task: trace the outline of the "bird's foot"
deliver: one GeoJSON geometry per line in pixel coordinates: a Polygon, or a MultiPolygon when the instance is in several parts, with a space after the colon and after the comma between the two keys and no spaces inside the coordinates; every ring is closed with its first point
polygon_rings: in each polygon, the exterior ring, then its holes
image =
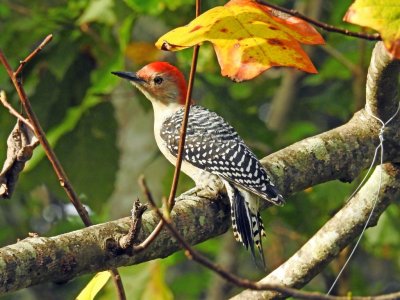
{"type": "Polygon", "coordinates": [[[210,177],[210,180],[206,181],[206,185],[197,186],[185,192],[178,197],[177,196],[176,201],[185,200],[200,201],[203,199],[211,200],[215,200],[218,198],[219,192],[223,190],[223,184],[219,178],[215,176],[216,177],[210,177]]]}
{"type": "Polygon", "coordinates": [[[181,194],[180,196],[176,197],[175,201],[188,200],[195,201],[199,201],[202,199],[197,194],[200,190],[200,188],[196,186],[196,187],[193,188],[181,194]]]}

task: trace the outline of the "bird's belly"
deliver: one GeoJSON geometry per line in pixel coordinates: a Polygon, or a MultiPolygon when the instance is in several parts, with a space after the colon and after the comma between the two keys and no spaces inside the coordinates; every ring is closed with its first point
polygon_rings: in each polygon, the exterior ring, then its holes
{"type": "MultiPolygon", "coordinates": [[[[183,159],[181,167],[181,171],[190,177],[196,183],[201,180],[203,180],[204,176],[207,176],[211,174],[210,172],[201,169],[195,166],[184,160],[183,159]]],[[[159,136],[156,137],[156,142],[158,147],[162,153],[168,160],[171,164],[176,165],[176,157],[171,154],[166,145],[164,140],[159,136]]]]}

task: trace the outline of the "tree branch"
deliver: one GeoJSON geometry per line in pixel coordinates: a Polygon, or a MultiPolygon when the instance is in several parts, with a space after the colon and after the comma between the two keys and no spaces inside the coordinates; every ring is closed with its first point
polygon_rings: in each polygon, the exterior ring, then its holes
{"type": "Polygon", "coordinates": [[[368,71],[366,94],[366,110],[385,121],[387,121],[395,112],[397,110],[399,101],[398,96],[398,92],[400,68],[400,60],[393,60],[382,42],[375,45],[368,71]]]}
{"type": "MultiPolygon", "coordinates": [[[[378,42],[373,52],[367,80],[366,109],[356,114],[350,122],[345,125],[315,137],[304,140],[287,148],[298,147],[298,151],[312,155],[305,155],[305,160],[297,158],[297,163],[304,167],[303,163],[310,162],[314,168],[320,166],[321,161],[331,161],[330,169],[318,169],[314,174],[323,178],[318,179],[309,174],[310,187],[315,179],[323,181],[338,171],[348,175],[341,179],[350,180],[362,169],[369,165],[373,158],[375,149],[378,143],[381,124],[370,115],[373,114],[386,122],[397,110],[399,103],[397,92],[400,62],[391,59],[384,47],[382,42],[378,42]],[[358,157],[357,152],[365,158],[356,162],[350,160],[352,156],[358,157]],[[367,135],[376,140],[376,144],[365,139],[367,135]],[[348,144],[344,143],[340,147],[340,140],[348,138],[348,144]],[[345,159],[348,169],[342,164],[341,159],[345,159]],[[370,146],[364,147],[370,142],[370,146]],[[366,165],[362,165],[363,160],[366,165]]],[[[302,287],[309,281],[335,256],[355,238],[360,235],[363,227],[366,223],[375,199],[374,195],[379,189],[379,177],[382,173],[382,193],[377,201],[373,216],[370,221],[369,226],[376,224],[380,214],[384,211],[391,201],[400,195],[400,167],[392,164],[387,164],[378,167],[360,191],[327,223],[301,249],[282,265],[259,282],[277,283],[292,287],[302,287]]],[[[398,158],[396,151],[399,147],[398,141],[399,117],[395,117],[384,133],[384,152],[386,161],[397,162],[398,158]]],[[[283,295],[272,292],[256,292],[248,290],[238,295],[233,299],[274,299],[283,295]]],[[[296,189],[298,187],[295,182],[290,188],[296,189]]],[[[284,163],[291,163],[290,158],[284,163]]],[[[285,159],[280,155],[280,161],[285,159]]]]}
{"type": "MultiPolygon", "coordinates": [[[[272,154],[261,160],[263,164],[274,176],[276,184],[285,195],[321,183],[336,179],[346,182],[350,182],[359,175],[361,171],[370,165],[374,156],[375,149],[379,142],[379,133],[382,125],[373,117],[371,113],[385,121],[394,114],[399,104],[397,96],[400,68],[400,60],[391,60],[382,42],[378,42],[372,54],[367,83],[366,108],[358,111],[347,124],[315,136],[303,140],[272,154]],[[380,107],[378,111],[378,102],[380,107]]],[[[399,144],[400,134],[400,117],[398,116],[386,127],[385,134],[384,162],[400,162],[399,144]]]]}
{"type": "MultiPolygon", "coordinates": [[[[343,249],[359,236],[369,216],[375,200],[375,195],[379,188],[380,180],[380,172],[382,172],[382,179],[381,194],[377,201],[369,226],[375,226],[380,216],[391,202],[400,196],[400,166],[391,164],[385,164],[376,168],[376,169],[362,189],[332,218],[300,249],[289,259],[266,277],[262,279],[259,283],[263,283],[278,284],[296,288],[301,288],[315,276],[343,249]]],[[[276,299],[283,296],[282,294],[268,291],[257,291],[247,290],[232,298],[236,300],[247,299],[276,299]]]]}
{"type": "MultiPolygon", "coordinates": [[[[180,249],[177,242],[169,233],[168,229],[163,229],[158,236],[146,250],[138,253],[128,253],[119,247],[118,242],[128,231],[131,225],[131,218],[127,217],[115,221],[93,226],[76,231],[49,238],[41,237],[27,238],[16,243],[0,249],[0,294],[2,294],[45,282],[64,282],[83,274],[97,272],[121,266],[126,266],[168,256],[180,249]]],[[[217,201],[211,201],[204,199],[201,201],[183,200],[176,203],[171,216],[179,231],[190,244],[196,244],[223,233],[230,227],[230,208],[227,200],[217,201]]],[[[141,241],[152,231],[159,221],[154,212],[148,212],[143,215],[141,230],[138,237],[141,241]]]]}
{"type": "MultiPolygon", "coordinates": [[[[290,287],[288,281],[292,279],[301,286],[313,278],[320,270],[319,266],[327,264],[343,248],[364,230],[365,223],[369,221],[368,225],[376,224],[379,217],[393,199],[400,195],[400,170],[390,164],[385,167],[379,166],[363,189],[358,192],[346,206],[321,228],[317,234],[301,249],[296,254],[290,266],[291,259],[285,262],[276,272],[283,282],[275,282],[268,278],[259,282],[253,282],[247,279],[240,278],[232,273],[226,271],[192,248],[174,226],[173,221],[160,212],[153,200],[150,204],[157,214],[164,222],[166,226],[184,249],[187,257],[197,262],[218,274],[223,278],[237,286],[251,289],[252,291],[243,292],[240,299],[264,299],[266,294],[277,295],[273,298],[291,296],[299,299],[340,300],[346,300],[348,296],[333,296],[312,292],[306,292],[290,287]],[[370,196],[379,192],[381,187],[387,192],[382,194],[381,199],[370,196]],[[370,219],[371,209],[374,213],[370,219]],[[282,268],[283,272],[278,270],[282,268]]],[[[396,299],[400,296],[400,292],[374,297],[378,299],[396,299]]],[[[351,296],[355,300],[370,300],[369,296],[365,297],[351,296]]]]}
{"type": "Polygon", "coordinates": [[[78,196],[73,187],[55,153],[51,147],[36,115],[32,107],[19,76],[24,66],[28,62],[48,44],[52,40],[52,36],[50,33],[43,41],[33,52],[28,55],[28,57],[21,61],[17,70],[14,73],[8,61],[2,51],[0,49],[0,60],[7,72],[15,88],[30,123],[33,127],[34,132],[45,152],[47,157],[51,164],[56,174],[58,181],[77,211],[85,226],[90,226],[92,223],[86,210],[80,201],[78,196]]]}
{"type": "Polygon", "coordinates": [[[30,122],[14,109],[8,101],[5,93],[2,89],[0,92],[0,101],[4,107],[8,109],[11,115],[15,116],[15,117],[26,125],[33,131],[34,131],[34,128],[30,122]]]}

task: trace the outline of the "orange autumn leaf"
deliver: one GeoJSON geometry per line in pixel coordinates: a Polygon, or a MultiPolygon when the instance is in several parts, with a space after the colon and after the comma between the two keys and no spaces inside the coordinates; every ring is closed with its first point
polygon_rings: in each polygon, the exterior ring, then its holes
{"type": "Polygon", "coordinates": [[[345,21],[359,25],[369,27],[376,30],[380,33],[386,48],[395,58],[400,59],[400,5],[399,0],[356,0],[350,7],[344,18],[345,21]]]}
{"type": "Polygon", "coordinates": [[[223,6],[216,7],[207,11],[185,26],[177,28],[164,35],[156,42],[156,46],[161,49],[175,51],[183,49],[208,41],[213,44],[223,76],[227,76],[236,81],[248,80],[255,77],[264,71],[274,66],[282,66],[293,67],[311,73],[317,73],[316,69],[300,44],[324,44],[323,37],[310,25],[302,20],[261,5],[251,0],[232,0],[223,6]]]}

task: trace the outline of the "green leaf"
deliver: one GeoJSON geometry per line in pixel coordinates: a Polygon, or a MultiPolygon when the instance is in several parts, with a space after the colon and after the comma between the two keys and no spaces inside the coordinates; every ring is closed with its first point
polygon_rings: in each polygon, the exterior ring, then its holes
{"type": "Polygon", "coordinates": [[[143,0],[124,0],[124,1],[131,9],[135,11],[135,12],[148,14],[153,15],[157,15],[161,13],[165,8],[165,3],[164,5],[163,1],[153,0],[141,1],[143,0]]]}
{"type": "MultiPolygon", "coordinates": [[[[114,70],[120,69],[122,65],[122,55],[120,58],[116,58],[107,65],[102,68],[97,69],[92,75],[92,82],[94,82],[93,86],[89,88],[81,104],[68,109],[63,120],[57,125],[48,131],[46,135],[50,145],[54,148],[62,136],[71,131],[76,127],[83,114],[95,106],[102,102],[103,97],[99,95],[110,93],[116,85],[117,79],[109,73],[114,70]]],[[[33,156],[25,170],[28,171],[34,168],[45,156],[44,149],[40,148],[35,151],[33,156]]]]}
{"type": "Polygon", "coordinates": [[[55,47],[54,46],[51,52],[50,50],[46,59],[47,65],[50,70],[55,76],[59,82],[63,78],[68,69],[79,54],[77,51],[77,44],[72,41],[68,39],[70,41],[57,43],[55,47]]]}
{"type": "Polygon", "coordinates": [[[109,25],[113,25],[116,21],[116,17],[113,10],[114,2],[113,0],[91,0],[89,4],[83,13],[77,21],[77,24],[80,25],[85,23],[96,22],[103,23],[109,25]]]}
{"type": "Polygon", "coordinates": [[[141,0],[124,0],[124,2],[136,12],[148,14],[153,15],[158,15],[163,12],[166,8],[170,10],[175,10],[181,6],[188,4],[193,4],[193,1],[189,0],[149,0],[145,1],[141,0]]]}

